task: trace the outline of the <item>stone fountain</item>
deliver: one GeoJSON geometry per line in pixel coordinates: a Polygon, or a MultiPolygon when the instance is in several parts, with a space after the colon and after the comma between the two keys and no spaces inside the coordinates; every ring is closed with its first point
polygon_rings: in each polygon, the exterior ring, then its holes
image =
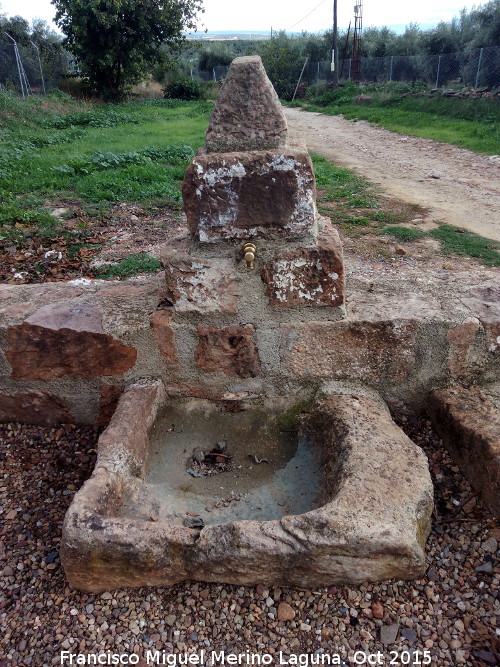
{"type": "Polygon", "coordinates": [[[71,586],[94,592],[124,586],[169,585],[187,578],[243,584],[261,583],[303,587],[422,576],[425,569],[424,547],[430,526],[433,492],[425,455],[395,424],[387,407],[421,410],[429,404],[459,463],[483,493],[485,502],[497,513],[500,478],[499,440],[492,431],[492,383],[498,380],[500,320],[498,285],[481,277],[461,285],[441,281],[350,278],[348,309],[341,242],[332,223],[317,214],[313,168],[305,146],[289,137],[281,106],[258,57],[235,59],[218,98],[206,136],[206,142],[187,170],[183,190],[188,229],[171,238],[162,251],[164,274],[137,277],[126,282],[86,280],[40,285],[0,286],[0,420],[33,423],[90,423],[102,428],[94,474],[76,494],[64,522],[60,555],[71,586]]]}
{"type": "Polygon", "coordinates": [[[177,340],[174,362],[173,341],[163,337],[164,353],[171,356],[187,397],[167,398],[162,383],[132,386],[123,395],[108,428],[101,437],[95,472],[72,503],[64,524],[62,559],[71,585],[94,591],[122,586],[165,585],[188,579],[246,584],[258,583],[304,586],[421,576],[425,566],[423,547],[430,528],[433,492],[424,454],[398,429],[377,392],[362,389],[355,395],[325,387],[313,398],[283,370],[293,364],[303,373],[321,363],[321,356],[308,354],[300,338],[320,338],[322,325],[346,320],[342,247],[331,221],[316,214],[314,169],[305,146],[289,142],[283,110],[258,56],[234,60],[207,129],[205,146],[192,161],[184,178],[183,195],[189,232],[173,239],[163,252],[166,282],[162,310],[156,311],[153,322],[160,328],[167,324],[177,340]],[[297,349],[298,357],[287,360],[280,340],[285,336],[287,350],[297,349]],[[210,379],[202,385],[196,382],[200,372],[210,379]]]}

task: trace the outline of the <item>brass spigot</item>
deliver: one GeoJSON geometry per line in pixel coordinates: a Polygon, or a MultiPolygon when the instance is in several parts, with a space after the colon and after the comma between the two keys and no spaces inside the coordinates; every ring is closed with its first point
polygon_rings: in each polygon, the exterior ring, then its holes
{"type": "Polygon", "coordinates": [[[256,253],[256,246],[252,243],[246,243],[243,249],[245,261],[249,270],[254,268],[254,261],[256,253]]]}

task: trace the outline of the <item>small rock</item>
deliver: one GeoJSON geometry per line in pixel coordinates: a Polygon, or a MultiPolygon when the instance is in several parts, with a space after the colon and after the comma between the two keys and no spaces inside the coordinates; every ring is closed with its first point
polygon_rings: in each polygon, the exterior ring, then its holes
{"type": "Polygon", "coordinates": [[[395,623],[390,625],[383,625],[380,629],[380,640],[383,645],[387,646],[395,643],[400,627],[399,623],[395,623]]]}
{"type": "Polygon", "coordinates": [[[14,572],[12,568],[10,566],[6,566],[3,570],[2,572],[3,576],[13,576],[14,572]]]}
{"type": "Polygon", "coordinates": [[[200,517],[186,517],[183,522],[184,526],[195,529],[203,528],[204,526],[204,522],[202,518],[200,517]]]}
{"type": "Polygon", "coordinates": [[[491,537],[485,541],[482,545],[482,549],[487,552],[494,553],[496,552],[498,548],[498,544],[497,540],[492,537],[491,537]]]}
{"type": "Polygon", "coordinates": [[[170,626],[172,626],[175,624],[176,620],[176,616],[171,614],[165,618],[165,623],[170,626]]]}
{"type": "Polygon", "coordinates": [[[193,450],[192,459],[198,463],[202,463],[205,459],[205,455],[203,451],[199,448],[196,448],[193,450]]]}
{"type": "Polygon", "coordinates": [[[407,640],[410,644],[413,644],[417,639],[417,634],[415,630],[408,628],[403,628],[400,633],[403,638],[407,640]]]}
{"type": "Polygon", "coordinates": [[[488,651],[482,650],[472,652],[475,657],[488,665],[492,665],[494,667],[498,664],[496,656],[492,653],[488,651]]]}
{"type": "Polygon", "coordinates": [[[384,615],[384,609],[383,605],[379,602],[374,602],[372,605],[371,610],[372,608],[373,617],[377,619],[383,619],[384,615]]]}
{"type": "Polygon", "coordinates": [[[281,602],[278,607],[277,617],[279,621],[289,621],[294,619],[296,614],[294,610],[290,605],[285,602],[281,602]]]}
{"type": "Polygon", "coordinates": [[[300,630],[305,632],[309,632],[311,629],[311,625],[305,623],[301,623],[300,626],[300,630]]]}
{"type": "Polygon", "coordinates": [[[488,562],[475,568],[475,571],[478,572],[490,573],[494,570],[493,569],[492,563],[488,562]]]}
{"type": "Polygon", "coordinates": [[[395,246],[395,251],[397,255],[402,256],[406,255],[407,253],[407,252],[402,246],[398,245],[395,246]]]}
{"type": "Polygon", "coordinates": [[[466,659],[464,651],[460,649],[458,649],[455,653],[455,660],[457,664],[466,664],[466,659]]]}

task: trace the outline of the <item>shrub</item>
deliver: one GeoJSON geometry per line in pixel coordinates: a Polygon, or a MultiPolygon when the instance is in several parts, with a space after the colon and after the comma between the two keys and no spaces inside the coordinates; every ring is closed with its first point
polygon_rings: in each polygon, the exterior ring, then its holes
{"type": "Polygon", "coordinates": [[[164,97],[169,98],[185,100],[199,100],[203,98],[203,90],[201,84],[198,80],[186,78],[182,78],[173,81],[167,84],[164,89],[164,97]]]}

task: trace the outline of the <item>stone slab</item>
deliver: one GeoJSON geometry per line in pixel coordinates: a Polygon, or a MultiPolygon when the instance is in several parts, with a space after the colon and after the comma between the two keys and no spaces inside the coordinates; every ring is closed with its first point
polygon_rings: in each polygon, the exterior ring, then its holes
{"type": "Polygon", "coordinates": [[[183,184],[184,207],[190,232],[201,242],[215,242],[221,239],[246,239],[258,234],[264,236],[279,232],[281,236],[290,238],[300,236],[313,227],[316,215],[315,194],[315,182],[312,163],[307,152],[288,148],[264,151],[221,153],[196,156],[186,172],[183,184]]]}
{"type": "Polygon", "coordinates": [[[233,313],[237,311],[240,293],[239,277],[235,274],[234,262],[228,259],[213,259],[193,257],[187,254],[166,249],[161,256],[162,263],[165,268],[166,289],[165,296],[175,308],[175,312],[184,313],[194,312],[203,313],[219,312],[226,313],[233,313]]]}
{"type": "Polygon", "coordinates": [[[415,368],[416,340],[419,325],[414,320],[349,321],[315,322],[282,325],[283,345],[282,355],[286,372],[297,377],[335,379],[345,378],[360,380],[378,385],[383,379],[396,382],[409,377],[415,368]]]}
{"type": "Polygon", "coordinates": [[[447,389],[432,391],[429,401],[429,411],[435,427],[452,457],[463,473],[479,493],[485,504],[493,514],[500,517],[500,413],[497,407],[479,387],[466,388],[458,386],[447,389]]]}
{"type": "Polygon", "coordinates": [[[237,57],[232,62],[217,99],[206,134],[206,152],[225,152],[255,150],[280,147],[286,145],[287,135],[287,124],[280,101],[264,69],[260,56],[237,57]]]}
{"type": "Polygon", "coordinates": [[[15,422],[38,425],[69,423],[74,423],[75,419],[65,401],[61,398],[52,394],[45,390],[35,390],[10,394],[0,393],[0,422],[15,422]]]}
{"type": "Polygon", "coordinates": [[[282,252],[276,255],[264,266],[261,275],[270,306],[283,307],[306,306],[343,306],[345,302],[345,285],[342,246],[338,232],[327,218],[320,218],[318,224],[318,236],[315,246],[311,248],[299,248],[282,252]]]}
{"type": "Polygon", "coordinates": [[[137,352],[135,348],[122,343],[103,331],[101,321],[101,313],[97,305],[70,303],[49,304],[40,308],[21,324],[9,327],[7,334],[8,348],[5,353],[12,370],[11,375],[13,379],[44,380],[63,377],[79,377],[87,379],[102,376],[122,375],[134,365],[137,357],[137,352]]]}
{"type": "Polygon", "coordinates": [[[195,355],[197,367],[207,372],[219,372],[232,377],[249,378],[255,377],[260,374],[261,365],[257,347],[254,340],[255,328],[251,325],[220,328],[200,325],[196,328],[199,340],[195,355]]]}

